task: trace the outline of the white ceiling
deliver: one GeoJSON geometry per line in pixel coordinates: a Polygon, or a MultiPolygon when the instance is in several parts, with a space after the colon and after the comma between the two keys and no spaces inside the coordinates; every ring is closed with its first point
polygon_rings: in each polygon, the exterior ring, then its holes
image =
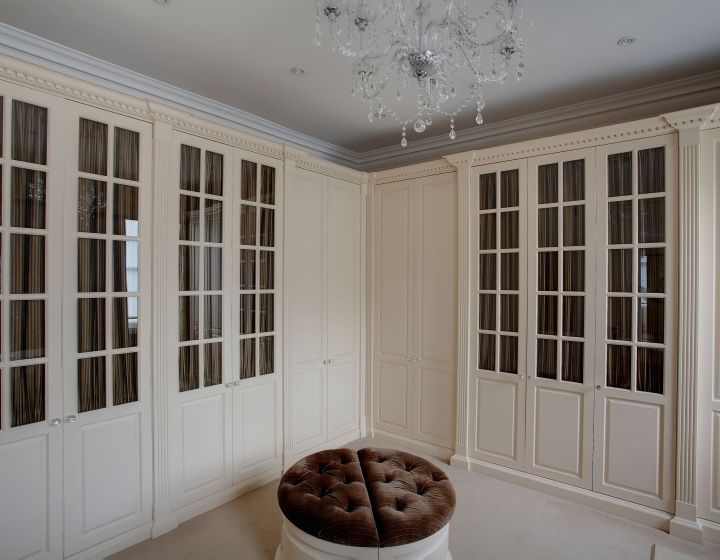
{"type": "MultiPolygon", "coordinates": [[[[387,120],[369,124],[365,105],[350,96],[350,60],[314,44],[314,0],[172,0],[162,7],[151,0],[0,0],[0,21],[61,44],[262,117],[302,133],[359,152],[400,143],[398,124],[387,120]],[[306,76],[296,77],[288,71],[295,64],[307,69],[306,76]]],[[[534,0],[534,26],[526,30],[526,79],[491,88],[487,92],[486,124],[720,69],[720,0],[534,0]],[[637,44],[626,48],[615,46],[618,38],[625,35],[637,36],[637,44]]],[[[458,130],[475,125],[473,114],[459,121],[458,130]]],[[[480,6],[489,4],[490,0],[473,0],[480,6]]]]}

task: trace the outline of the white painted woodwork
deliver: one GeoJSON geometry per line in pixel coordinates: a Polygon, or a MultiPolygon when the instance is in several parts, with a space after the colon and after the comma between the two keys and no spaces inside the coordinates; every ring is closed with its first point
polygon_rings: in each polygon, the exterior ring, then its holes
{"type": "Polygon", "coordinates": [[[378,186],[374,193],[375,244],[374,309],[374,425],[378,429],[445,448],[452,448],[455,431],[457,324],[457,292],[456,288],[457,252],[457,190],[455,174],[450,173],[378,186]]]}
{"type": "MultiPolygon", "coordinates": [[[[596,385],[593,490],[668,512],[674,510],[675,450],[675,388],[677,380],[676,359],[676,342],[677,260],[677,138],[674,134],[656,138],[613,144],[597,149],[598,232],[596,301],[597,309],[595,381],[596,385]],[[607,260],[608,234],[608,155],[633,151],[633,198],[638,198],[638,179],[637,150],[665,147],[665,305],[664,344],[655,346],[664,348],[664,394],[638,391],[634,375],[631,389],[612,388],[606,380],[608,267],[607,260]]],[[[633,287],[632,360],[636,361],[638,333],[637,298],[641,293],[638,286],[638,249],[633,249],[633,287]]],[[[633,247],[638,245],[638,209],[634,203],[633,218],[633,247]]],[[[633,362],[633,372],[638,367],[633,362]]]]}
{"type": "Polygon", "coordinates": [[[586,149],[528,159],[528,323],[528,369],[526,425],[526,468],[528,472],[587,489],[592,487],[594,372],[594,255],[595,231],[594,180],[595,154],[593,149],[586,149]],[[584,296],[584,337],[570,339],[582,342],[584,349],[582,384],[562,380],[562,343],[570,338],[563,335],[564,320],[562,306],[565,291],[563,283],[563,256],[566,251],[563,232],[564,208],[568,208],[563,191],[563,163],[583,159],[585,172],[584,191],[585,225],[583,250],[585,254],[585,291],[570,293],[584,296]],[[538,230],[538,170],[539,166],[558,163],[558,220],[557,224],[558,254],[558,306],[557,345],[558,379],[540,378],[537,371],[539,247],[538,230]]]}
{"type": "Polygon", "coordinates": [[[288,443],[290,456],[297,455],[359,429],[360,415],[361,237],[361,191],[358,185],[302,169],[295,169],[289,194],[287,235],[290,267],[289,336],[288,344],[290,359],[288,412],[290,417],[288,443]]]}

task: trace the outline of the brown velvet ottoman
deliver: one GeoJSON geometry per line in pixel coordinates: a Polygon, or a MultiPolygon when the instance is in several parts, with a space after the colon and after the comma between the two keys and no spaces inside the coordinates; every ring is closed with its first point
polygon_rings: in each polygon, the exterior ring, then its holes
{"type": "Polygon", "coordinates": [[[356,452],[350,449],[339,449],[318,452],[299,461],[284,473],[278,488],[278,501],[284,517],[281,543],[276,554],[276,560],[345,559],[377,559],[410,558],[420,560],[451,560],[448,545],[449,522],[455,508],[455,493],[450,481],[442,470],[424,459],[397,450],[366,448],[356,452]]]}

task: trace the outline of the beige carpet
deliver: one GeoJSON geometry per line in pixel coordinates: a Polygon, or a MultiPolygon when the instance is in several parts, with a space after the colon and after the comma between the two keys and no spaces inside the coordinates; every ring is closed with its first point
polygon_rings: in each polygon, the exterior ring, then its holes
{"type": "MultiPolygon", "coordinates": [[[[720,560],[720,547],[709,545],[699,546],[647,527],[551,496],[475,473],[466,472],[437,462],[447,472],[455,487],[458,498],[457,508],[451,524],[450,547],[454,560],[652,560],[654,544],[699,559],[720,560]]],[[[272,560],[279,540],[281,520],[275,497],[276,483],[272,483],[234,501],[185,523],[174,531],[154,540],[144,542],[110,557],[114,560],[272,560]]],[[[359,448],[368,445],[394,447],[377,440],[355,442],[351,447],[359,448]]]]}

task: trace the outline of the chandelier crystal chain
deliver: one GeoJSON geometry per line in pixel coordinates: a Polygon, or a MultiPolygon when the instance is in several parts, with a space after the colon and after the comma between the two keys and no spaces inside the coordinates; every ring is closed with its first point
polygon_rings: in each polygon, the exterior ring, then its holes
{"type": "Polygon", "coordinates": [[[527,18],[521,0],[494,0],[486,10],[476,14],[471,11],[466,0],[317,0],[316,25],[316,44],[321,45],[323,34],[330,36],[333,50],[357,60],[352,67],[353,78],[352,95],[360,97],[370,108],[368,118],[370,122],[389,117],[400,123],[402,130],[401,146],[407,146],[407,126],[421,134],[431,125],[433,113],[450,119],[449,139],[455,139],[455,117],[472,104],[476,108],[476,124],[483,124],[484,86],[493,83],[504,83],[513,73],[519,81],[524,73],[523,40],[519,32],[520,23],[527,18]],[[416,97],[416,113],[408,115],[403,99],[416,97]]]}

